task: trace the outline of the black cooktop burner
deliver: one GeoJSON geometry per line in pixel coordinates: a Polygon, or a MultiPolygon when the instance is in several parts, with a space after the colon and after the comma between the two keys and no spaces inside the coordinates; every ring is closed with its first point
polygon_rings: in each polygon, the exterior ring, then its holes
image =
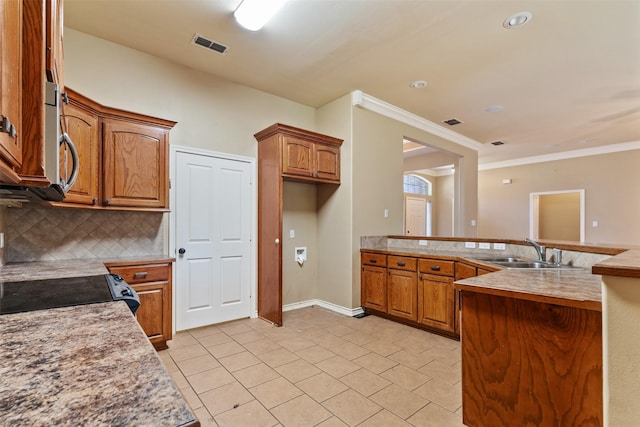
{"type": "Polygon", "coordinates": [[[13,282],[0,282],[0,314],[5,314],[85,304],[114,301],[105,275],[84,277],[48,279],[31,281],[13,282]]]}

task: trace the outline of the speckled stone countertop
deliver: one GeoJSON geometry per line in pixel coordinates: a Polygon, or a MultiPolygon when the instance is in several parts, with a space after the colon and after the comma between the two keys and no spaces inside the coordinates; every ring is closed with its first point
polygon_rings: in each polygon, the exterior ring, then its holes
{"type": "Polygon", "coordinates": [[[640,250],[630,250],[598,263],[592,267],[592,272],[595,274],[616,276],[634,278],[640,278],[640,250]]]}
{"type": "Polygon", "coordinates": [[[118,301],[20,313],[0,316],[0,426],[26,425],[33,426],[72,425],[111,426],[171,426],[188,425],[196,420],[159,358],[125,303],[118,301]]]}
{"type": "Polygon", "coordinates": [[[104,264],[133,264],[143,262],[167,262],[174,261],[174,258],[170,258],[162,255],[151,255],[146,257],[124,258],[94,259],[67,260],[17,263],[9,263],[0,267],[0,282],[35,280],[48,279],[66,277],[77,277],[90,276],[109,273],[104,264]]]}
{"type": "Polygon", "coordinates": [[[600,311],[602,306],[601,289],[601,276],[593,274],[587,269],[506,269],[497,272],[461,280],[455,282],[455,288],[464,291],[470,291],[525,300],[541,302],[571,307],[600,311]]]}

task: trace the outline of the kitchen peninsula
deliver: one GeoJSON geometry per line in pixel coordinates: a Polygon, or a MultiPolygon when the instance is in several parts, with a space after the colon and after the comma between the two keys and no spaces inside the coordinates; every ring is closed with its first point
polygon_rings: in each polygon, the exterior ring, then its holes
{"type": "Polygon", "coordinates": [[[388,238],[366,237],[361,239],[361,253],[385,254],[388,258],[400,256],[454,262],[456,271],[463,265],[473,264],[479,268],[492,268],[495,273],[459,279],[453,284],[456,294],[456,316],[460,322],[459,332],[462,345],[463,422],[468,426],[549,425],[603,425],[602,277],[591,272],[591,266],[626,250],[618,248],[544,242],[549,246],[563,250],[564,268],[518,269],[503,269],[481,258],[514,257],[538,258],[534,249],[523,241],[500,241],[499,246],[505,249],[496,250],[492,239],[412,239],[390,235],[388,238]],[[486,250],[470,249],[468,241],[482,244],[486,250]]]}

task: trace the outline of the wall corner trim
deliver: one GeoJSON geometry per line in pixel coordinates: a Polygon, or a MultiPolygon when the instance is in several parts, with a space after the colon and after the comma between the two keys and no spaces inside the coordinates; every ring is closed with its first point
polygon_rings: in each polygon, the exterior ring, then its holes
{"type": "Polygon", "coordinates": [[[360,90],[351,92],[352,105],[377,113],[414,127],[445,139],[470,149],[477,151],[482,147],[481,143],[458,133],[452,131],[424,118],[360,91],[360,90]]]}
{"type": "Polygon", "coordinates": [[[352,309],[341,306],[325,301],[317,299],[308,300],[284,305],[283,306],[283,312],[289,311],[302,308],[314,306],[318,306],[335,312],[344,315],[351,317],[362,313],[365,311],[360,307],[354,308],[352,309]]]}

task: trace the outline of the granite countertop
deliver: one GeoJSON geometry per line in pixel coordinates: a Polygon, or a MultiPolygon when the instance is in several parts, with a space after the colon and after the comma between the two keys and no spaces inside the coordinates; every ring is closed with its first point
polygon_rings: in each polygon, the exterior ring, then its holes
{"type": "Polygon", "coordinates": [[[152,346],[125,303],[116,301],[103,303],[11,314],[0,316],[0,397],[0,425],[27,425],[32,426],[77,425],[177,426],[197,422],[152,346]]]}
{"type": "Polygon", "coordinates": [[[455,282],[456,289],[533,301],[542,302],[570,307],[601,311],[601,276],[592,274],[588,269],[506,269],[497,272],[460,280],[455,282]]]}
{"type": "Polygon", "coordinates": [[[135,257],[99,259],[84,259],[68,260],[10,263],[6,264],[0,267],[0,282],[14,281],[39,280],[66,277],[76,277],[91,276],[103,274],[107,274],[108,270],[105,265],[113,265],[117,264],[132,265],[142,263],[165,262],[172,262],[176,259],[161,255],[136,256],[135,257]]]}
{"type": "Polygon", "coordinates": [[[634,278],[640,278],[640,250],[630,250],[598,263],[592,267],[592,272],[595,274],[616,276],[634,278]]]}

